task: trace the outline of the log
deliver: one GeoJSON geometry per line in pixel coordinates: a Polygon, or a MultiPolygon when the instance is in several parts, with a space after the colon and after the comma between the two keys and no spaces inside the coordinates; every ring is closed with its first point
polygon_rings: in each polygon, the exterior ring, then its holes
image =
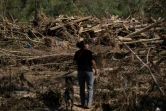
{"type": "Polygon", "coordinates": [[[86,17],[73,21],[66,24],[61,25],[53,27],[50,28],[51,31],[64,27],[66,25],[75,24],[75,23],[87,20],[91,18],[91,16],[87,16],[89,17],[86,17]]]}
{"type": "Polygon", "coordinates": [[[119,39],[123,41],[132,41],[132,39],[130,38],[126,38],[119,36],[118,37],[119,39]]]}
{"type": "Polygon", "coordinates": [[[40,59],[49,58],[55,57],[58,56],[73,56],[75,54],[73,53],[63,53],[61,54],[56,54],[50,55],[36,56],[32,57],[34,58],[29,58],[28,60],[40,59]]]}
{"type": "Polygon", "coordinates": [[[159,21],[148,26],[138,31],[132,33],[124,37],[127,38],[128,38],[141,33],[146,31],[154,27],[160,23],[165,21],[166,19],[166,18],[164,18],[159,21]]]}
{"type": "Polygon", "coordinates": [[[116,37],[119,41],[123,43],[124,46],[125,44],[126,48],[128,48],[136,57],[148,70],[156,85],[163,96],[165,96],[165,93],[164,92],[159,85],[152,71],[149,66],[145,63],[143,61],[137,54],[136,56],[136,53],[130,48],[122,41],[117,37],[116,37]]]}
{"type": "Polygon", "coordinates": [[[0,33],[6,32],[10,32],[19,34],[24,36],[26,39],[27,40],[30,42],[35,43],[39,43],[43,44],[43,42],[39,41],[31,40],[33,39],[29,38],[27,34],[21,32],[15,31],[5,30],[7,31],[0,31],[0,33]]]}
{"type": "Polygon", "coordinates": [[[31,55],[31,57],[27,57],[27,58],[21,60],[20,62],[23,64],[28,64],[30,65],[35,64],[33,65],[38,64],[46,64],[54,62],[58,61],[56,60],[65,59],[67,57],[71,58],[72,57],[74,56],[74,53],[68,54],[70,53],[64,54],[66,53],[62,54],[56,54],[50,55],[36,56],[32,57],[31,55]]]}
{"type": "MultiPolygon", "coordinates": [[[[126,42],[123,43],[127,44],[131,44],[143,42],[149,42],[153,41],[160,40],[160,38],[155,38],[151,39],[141,39],[136,41],[126,42]]],[[[119,44],[122,45],[120,44],[124,44],[120,42],[119,44]]],[[[120,37],[119,39],[121,40],[120,37]]],[[[122,39],[122,41],[123,41],[123,40],[122,39]]]]}
{"type": "Polygon", "coordinates": [[[143,28],[148,26],[150,24],[143,24],[139,25],[134,25],[136,26],[130,25],[128,28],[129,30],[135,28],[143,28]]]}

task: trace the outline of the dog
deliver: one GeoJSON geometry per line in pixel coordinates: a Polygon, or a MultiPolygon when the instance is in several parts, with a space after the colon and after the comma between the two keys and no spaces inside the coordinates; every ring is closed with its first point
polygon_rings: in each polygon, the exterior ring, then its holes
{"type": "Polygon", "coordinates": [[[66,88],[64,94],[65,103],[66,107],[66,111],[68,111],[68,107],[71,106],[71,111],[72,111],[74,102],[74,94],[73,81],[71,76],[66,76],[65,79],[65,84],[66,88]]]}

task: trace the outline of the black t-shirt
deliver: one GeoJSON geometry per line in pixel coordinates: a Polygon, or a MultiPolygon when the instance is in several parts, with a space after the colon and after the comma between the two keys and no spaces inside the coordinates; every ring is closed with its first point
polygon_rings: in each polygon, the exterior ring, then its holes
{"type": "Polygon", "coordinates": [[[77,61],[78,69],[79,70],[92,71],[92,65],[91,60],[95,60],[94,59],[92,55],[92,52],[89,50],[80,50],[76,51],[76,52],[74,56],[74,60],[76,60],[77,61]]]}

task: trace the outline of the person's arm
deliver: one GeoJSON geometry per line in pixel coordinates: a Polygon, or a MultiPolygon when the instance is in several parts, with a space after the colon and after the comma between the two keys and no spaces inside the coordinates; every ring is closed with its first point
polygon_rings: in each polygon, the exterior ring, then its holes
{"type": "Polygon", "coordinates": [[[93,67],[95,71],[95,75],[98,75],[98,72],[95,60],[91,60],[92,64],[93,67]]]}
{"type": "Polygon", "coordinates": [[[76,65],[76,60],[73,60],[73,64],[76,65]]]}
{"type": "Polygon", "coordinates": [[[76,52],[73,59],[73,67],[76,68],[77,64],[77,57],[76,52]]]}

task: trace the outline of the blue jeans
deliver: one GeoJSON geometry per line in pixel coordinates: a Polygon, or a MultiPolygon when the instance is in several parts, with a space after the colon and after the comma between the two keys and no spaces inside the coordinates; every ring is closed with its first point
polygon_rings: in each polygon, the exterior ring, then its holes
{"type": "Polygon", "coordinates": [[[85,106],[83,105],[91,106],[92,105],[93,93],[93,89],[94,77],[94,73],[92,72],[79,70],[78,73],[78,80],[80,88],[80,93],[81,105],[82,105],[85,106]],[[88,93],[86,98],[85,94],[86,96],[85,89],[85,82],[87,85],[87,89],[88,93]]]}

